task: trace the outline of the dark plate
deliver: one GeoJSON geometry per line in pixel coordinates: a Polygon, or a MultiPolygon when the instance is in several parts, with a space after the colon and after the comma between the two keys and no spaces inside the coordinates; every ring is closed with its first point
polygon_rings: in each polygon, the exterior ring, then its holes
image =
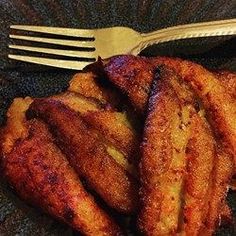
{"type": "MultiPolygon", "coordinates": [[[[141,0],[124,1],[106,0],[96,1],[89,0],[0,0],[0,47],[0,123],[4,123],[5,113],[7,108],[15,96],[44,96],[63,91],[67,86],[69,80],[74,72],[65,70],[56,69],[11,61],[7,59],[9,27],[12,24],[25,24],[85,28],[97,28],[101,27],[122,25],[131,27],[141,32],[146,32],[174,25],[197,22],[232,18],[236,17],[235,1],[229,0],[141,0]]],[[[72,231],[66,227],[46,216],[39,211],[28,206],[23,202],[1,181],[0,192],[0,235],[7,235],[11,236],[16,235],[71,235],[72,231]]],[[[183,40],[176,42],[165,43],[145,50],[142,54],[147,56],[162,55],[178,56],[196,61],[211,69],[226,69],[236,71],[236,39],[232,37],[216,37],[205,39],[183,40]]],[[[236,235],[235,224],[233,224],[221,229],[217,234],[220,235],[236,235]]],[[[236,214],[236,197],[234,193],[229,193],[228,198],[235,216],[236,214]]]]}

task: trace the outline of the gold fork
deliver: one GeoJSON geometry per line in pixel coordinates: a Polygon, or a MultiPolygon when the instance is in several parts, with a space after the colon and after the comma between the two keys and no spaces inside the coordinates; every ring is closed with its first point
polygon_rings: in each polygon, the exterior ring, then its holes
{"type": "Polygon", "coordinates": [[[76,47],[78,50],[67,50],[28,46],[14,45],[9,45],[10,48],[15,49],[56,55],[70,57],[74,57],[72,60],[66,60],[47,58],[9,54],[9,58],[22,61],[56,67],[79,70],[83,69],[86,65],[90,64],[92,60],[96,60],[98,56],[105,58],[120,54],[131,54],[136,55],[145,48],[153,44],[181,39],[190,38],[206,37],[215,36],[232,35],[236,35],[236,19],[231,19],[227,20],[224,20],[190,24],[171,27],[159,30],[149,33],[140,33],[129,28],[125,27],[115,27],[99,29],[75,29],[51,27],[32,26],[20,25],[13,25],[9,28],[20,30],[65,36],[76,37],[72,40],[57,39],[41,37],[18,35],[12,34],[9,38],[38,42],[46,44],[50,44],[76,47]],[[78,60],[74,60],[76,56],[78,60]]]}

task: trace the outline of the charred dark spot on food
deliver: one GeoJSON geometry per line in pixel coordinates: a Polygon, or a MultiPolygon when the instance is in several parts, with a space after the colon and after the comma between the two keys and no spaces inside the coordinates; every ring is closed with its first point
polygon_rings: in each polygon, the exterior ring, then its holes
{"type": "Polygon", "coordinates": [[[158,88],[158,80],[153,80],[149,89],[149,98],[150,96],[149,102],[149,106],[147,107],[150,107],[150,102],[152,99],[152,97],[154,97],[156,93],[156,91],[158,88]]]}
{"type": "Polygon", "coordinates": [[[154,69],[152,73],[153,75],[153,80],[151,86],[152,87],[149,89],[153,90],[151,89],[156,88],[156,85],[157,81],[161,80],[164,76],[163,76],[165,72],[163,71],[165,71],[164,66],[159,66],[155,68],[154,69]]]}
{"type": "Polygon", "coordinates": [[[131,82],[136,75],[137,77],[137,75],[140,71],[141,70],[134,69],[128,73],[123,75],[124,79],[129,80],[131,80],[131,82]]]}
{"type": "MultiPolygon", "coordinates": [[[[33,110],[29,109],[26,111],[26,119],[29,120],[34,118],[35,117],[35,113],[37,113],[33,110]]],[[[31,133],[31,132],[30,131],[30,133],[31,133]]]]}
{"type": "Polygon", "coordinates": [[[68,206],[66,206],[63,211],[63,216],[67,221],[71,222],[73,219],[75,215],[74,211],[68,206]]]}
{"type": "Polygon", "coordinates": [[[177,148],[174,148],[177,153],[181,153],[181,150],[177,148]]]}
{"type": "Polygon", "coordinates": [[[158,67],[156,67],[153,72],[154,74],[154,80],[160,80],[161,78],[161,73],[162,67],[160,66],[158,67]]]}
{"type": "Polygon", "coordinates": [[[200,105],[199,101],[195,101],[194,104],[193,104],[196,111],[197,112],[201,111],[200,110],[200,105]]]}
{"type": "Polygon", "coordinates": [[[48,184],[49,182],[52,186],[53,185],[58,183],[58,178],[56,173],[50,173],[47,178],[48,180],[48,184]]]}
{"type": "Polygon", "coordinates": [[[183,221],[185,224],[188,223],[188,220],[186,216],[184,216],[183,219],[183,221]]]}
{"type": "Polygon", "coordinates": [[[49,169],[48,165],[47,165],[43,163],[42,162],[41,160],[37,159],[33,161],[33,164],[36,166],[40,166],[43,170],[47,171],[49,169]]]}

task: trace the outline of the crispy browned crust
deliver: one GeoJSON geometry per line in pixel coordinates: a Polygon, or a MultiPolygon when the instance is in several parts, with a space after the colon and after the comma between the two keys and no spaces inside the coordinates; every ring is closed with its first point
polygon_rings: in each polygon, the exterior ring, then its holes
{"type": "Polygon", "coordinates": [[[69,91],[78,93],[90,98],[90,97],[95,98],[105,103],[106,103],[107,97],[106,92],[101,89],[95,79],[95,75],[92,73],[80,73],[82,72],[75,74],[69,83],[69,87],[68,89],[69,91]]]}
{"type": "Polygon", "coordinates": [[[149,101],[149,113],[146,122],[142,147],[142,153],[140,170],[141,180],[141,198],[142,206],[139,218],[139,226],[142,232],[146,235],[169,235],[177,233],[182,204],[182,189],[186,165],[185,148],[189,134],[188,130],[190,111],[187,106],[183,106],[167,79],[157,82],[154,92],[149,101]]]}
{"type": "MultiPolygon", "coordinates": [[[[10,153],[15,144],[15,142],[21,139],[22,139],[28,135],[28,129],[26,123],[25,113],[29,106],[33,100],[31,98],[27,97],[25,98],[15,98],[9,108],[7,112],[7,118],[6,125],[2,127],[0,127],[0,162],[2,158],[6,154],[10,153]]],[[[1,170],[1,164],[0,166],[0,172],[1,170]]]]}
{"type": "MultiPolygon", "coordinates": [[[[211,235],[217,229],[221,216],[221,212],[222,204],[225,200],[227,191],[232,174],[233,162],[232,157],[224,147],[222,147],[220,140],[214,138],[212,132],[210,131],[205,118],[202,116],[205,112],[203,107],[200,107],[199,113],[201,114],[201,119],[195,119],[196,123],[192,118],[192,126],[195,122],[192,133],[195,137],[196,142],[192,149],[193,156],[199,154],[195,167],[190,158],[189,157],[192,168],[193,169],[188,171],[190,175],[194,175],[194,181],[191,181],[191,177],[186,177],[187,181],[186,186],[188,186],[188,182],[190,181],[192,187],[196,184],[196,189],[199,193],[202,199],[198,198],[195,206],[191,198],[185,201],[187,206],[188,201],[191,202],[192,211],[190,210],[189,220],[193,223],[189,225],[191,229],[186,228],[190,235],[193,235],[199,232],[201,224],[206,219],[207,223],[204,230],[211,235]],[[213,165],[209,163],[207,166],[207,161],[213,162],[214,157],[214,169],[212,175],[212,185],[208,192],[207,191],[206,185],[209,185],[209,174],[210,169],[206,170],[205,168],[212,168],[213,165]],[[217,143],[216,154],[214,151],[213,139],[217,143]],[[209,203],[209,207],[206,206],[207,195],[210,196],[209,203]],[[198,222],[194,222],[197,216],[201,217],[198,222]],[[208,175],[208,181],[206,178],[208,175]],[[220,161],[217,159],[221,158],[220,161]]],[[[194,96],[186,84],[177,79],[171,79],[170,82],[180,98],[185,99],[186,102],[190,102],[194,104],[194,96]]],[[[185,216],[185,221],[189,221],[188,220],[185,216]]],[[[227,81],[229,78],[226,78],[227,81]]]]}
{"type": "Polygon", "coordinates": [[[104,86],[104,83],[99,83],[99,79],[95,77],[97,76],[91,72],[83,73],[79,73],[75,74],[70,83],[68,90],[69,91],[78,93],[88,98],[94,98],[98,100],[102,103],[105,104],[109,103],[113,108],[115,108],[119,105],[121,101],[121,97],[117,90],[113,87],[108,85],[104,86]]]}
{"type": "Polygon", "coordinates": [[[233,161],[233,157],[225,151],[222,147],[220,149],[218,146],[217,150],[217,154],[215,159],[215,163],[213,171],[213,179],[211,189],[209,193],[209,208],[206,219],[202,228],[202,235],[212,235],[218,227],[221,222],[220,220],[222,215],[225,214],[221,207],[225,207],[227,209],[225,206],[226,204],[224,203],[226,198],[228,188],[233,172],[234,168],[233,161]]]}
{"type": "MultiPolygon", "coordinates": [[[[210,189],[213,176],[212,177],[212,172],[214,164],[214,160],[216,155],[215,150],[215,144],[214,139],[205,119],[201,117],[196,113],[191,117],[190,131],[190,135],[186,149],[187,167],[186,172],[184,193],[183,200],[184,198],[183,221],[182,231],[187,235],[201,235],[201,228],[207,217],[210,189]]],[[[217,211],[218,217],[219,219],[219,211],[217,211]]]]}
{"type": "Polygon", "coordinates": [[[50,98],[56,101],[59,101],[69,107],[73,110],[82,114],[84,114],[91,111],[97,111],[103,108],[104,107],[100,102],[99,100],[93,98],[89,98],[82,95],[78,93],[66,91],[64,93],[52,96],[50,98]]]}
{"type": "MultiPolygon", "coordinates": [[[[188,86],[181,83],[180,78],[166,68],[163,68],[160,75],[161,80],[156,83],[157,88],[154,94],[149,101],[149,113],[146,122],[144,134],[144,141],[141,162],[141,194],[143,207],[140,214],[139,223],[141,230],[147,235],[167,235],[174,234],[178,232],[188,235],[201,235],[202,226],[205,222],[207,217],[213,217],[208,212],[210,201],[209,197],[213,175],[214,160],[216,155],[215,150],[215,143],[213,135],[204,117],[195,111],[195,98],[188,86]]],[[[220,213],[218,209],[215,216],[218,220],[220,213]]],[[[218,203],[219,198],[214,197],[216,202],[218,203]]],[[[225,199],[221,196],[221,201],[225,199]]]]}
{"type": "Polygon", "coordinates": [[[138,154],[139,146],[139,139],[138,134],[132,126],[130,121],[125,113],[119,112],[115,112],[111,110],[105,109],[98,101],[91,98],[87,98],[80,94],[71,92],[65,92],[65,93],[57,95],[50,97],[51,100],[59,101],[67,106],[71,109],[75,111],[80,113],[84,118],[84,120],[101,134],[102,134],[104,138],[108,144],[112,144],[116,150],[112,149],[111,151],[115,154],[118,154],[126,169],[131,171],[133,173],[137,173],[138,154]],[[128,165],[130,161],[131,165],[128,165]]]}
{"type": "Polygon", "coordinates": [[[176,58],[171,58],[162,57],[152,60],[158,65],[165,65],[170,67],[178,73],[183,80],[190,85],[195,93],[199,96],[202,101],[208,116],[208,120],[209,120],[212,126],[218,137],[227,149],[234,157],[235,164],[236,162],[236,101],[230,94],[223,85],[217,78],[214,74],[208,71],[200,65],[187,61],[176,58]]]}
{"type": "MultiPolygon", "coordinates": [[[[189,235],[213,235],[220,222],[220,217],[230,219],[230,213],[225,201],[227,190],[233,169],[233,155],[236,162],[236,74],[228,72],[210,72],[197,64],[179,59],[162,57],[149,59],[127,55],[113,57],[104,63],[105,69],[110,81],[124,93],[128,96],[138,114],[144,115],[146,110],[150,91],[153,93],[149,101],[149,112],[145,127],[140,170],[141,174],[141,201],[142,205],[139,217],[139,226],[144,235],[170,235],[178,233],[189,235]],[[210,122],[215,133],[215,138],[205,120],[204,113],[210,122]],[[161,81],[156,82],[157,76],[161,81]]],[[[68,92],[45,99],[38,99],[32,105],[29,113],[31,117],[38,117],[47,122],[59,147],[82,178],[112,207],[124,213],[134,212],[137,207],[137,182],[133,175],[133,171],[126,159],[132,164],[137,165],[137,153],[138,140],[133,128],[128,124],[122,113],[113,111],[123,102],[116,90],[110,88],[104,88],[93,73],[79,73],[72,79],[68,92]]],[[[51,144],[55,149],[56,157],[62,155],[56,146],[52,144],[52,138],[43,124],[37,121],[32,121],[32,134],[24,140],[28,133],[24,113],[29,105],[25,106],[24,102],[19,100],[20,112],[17,114],[17,107],[9,110],[11,115],[6,130],[3,131],[2,140],[5,153],[10,153],[13,147],[15,154],[10,154],[14,160],[13,164],[17,165],[17,155],[28,161],[32,150],[27,148],[42,142],[44,154],[38,149],[33,154],[33,160],[40,156],[46,164],[52,154],[44,157],[47,148],[51,153],[51,144]],[[44,128],[49,135],[46,142],[43,134],[36,138],[36,128],[40,131],[44,128]],[[18,120],[18,125],[13,124],[18,120]]],[[[59,219],[70,224],[74,224],[74,214],[68,219],[63,213],[63,206],[58,206],[59,219]]],[[[42,183],[30,179],[25,194],[28,198],[28,189],[33,187],[33,191],[38,192],[37,185],[42,183]]],[[[118,228],[114,225],[108,235],[118,235],[118,228]]],[[[37,193],[36,201],[41,201],[43,205],[48,203],[41,200],[42,196],[37,193]]],[[[39,173],[42,169],[36,165],[32,170],[39,173]]],[[[93,221],[85,218],[85,226],[93,221]]],[[[82,221],[79,217],[77,222],[79,228],[82,221]]],[[[36,205],[41,205],[31,200],[29,195],[29,201],[36,205]]],[[[96,205],[91,197],[91,205],[96,205]]],[[[22,173],[26,174],[24,165],[22,173]]],[[[58,176],[63,175],[59,170],[58,176]]],[[[53,215],[50,210],[44,209],[53,215]]],[[[103,217],[107,217],[102,211],[103,217]]]]}
{"type": "Polygon", "coordinates": [[[137,166],[139,158],[139,137],[132,126],[130,124],[125,114],[117,112],[105,111],[98,111],[94,112],[89,112],[83,116],[84,120],[97,130],[115,147],[122,152],[129,161],[137,166]]]}
{"type": "Polygon", "coordinates": [[[235,99],[236,99],[236,74],[228,71],[220,71],[216,73],[215,74],[219,80],[220,80],[222,84],[226,89],[229,94],[235,99]]]}
{"type": "Polygon", "coordinates": [[[11,152],[12,148],[13,148],[15,143],[18,139],[26,137],[28,131],[26,126],[25,123],[26,122],[25,113],[29,106],[32,102],[33,101],[31,98],[27,97],[25,98],[15,98],[12,103],[7,112],[7,119],[6,126],[2,129],[4,129],[2,137],[2,148],[3,154],[5,154],[11,152]]]}
{"type": "Polygon", "coordinates": [[[72,92],[65,92],[65,93],[57,95],[50,97],[51,100],[59,101],[67,106],[71,109],[79,113],[83,116],[84,120],[97,130],[112,144],[125,155],[126,158],[130,159],[130,162],[137,163],[137,158],[135,162],[135,156],[137,157],[139,142],[138,135],[132,126],[126,114],[121,112],[116,112],[111,110],[103,109],[104,107],[97,101],[92,98],[88,98],[83,96],[83,95],[72,92]]]}
{"type": "Polygon", "coordinates": [[[49,124],[59,146],[66,155],[70,163],[76,170],[79,175],[84,178],[93,189],[112,207],[122,212],[128,213],[129,212],[135,211],[137,202],[137,180],[133,177],[109,155],[106,147],[103,141],[103,137],[89,126],[80,118],[78,114],[59,102],[48,99],[36,99],[30,107],[30,111],[31,115],[39,117],[49,124]]]}
{"type": "Polygon", "coordinates": [[[70,225],[70,226],[86,235],[120,235],[121,233],[119,228],[108,215],[97,206],[93,199],[84,189],[76,174],[66,159],[58,148],[53,144],[53,140],[45,125],[38,121],[32,120],[29,125],[29,134],[27,138],[17,143],[11,153],[4,157],[4,173],[10,183],[16,190],[23,199],[38,207],[42,208],[50,214],[60,220],[70,225]]]}
{"type": "Polygon", "coordinates": [[[155,66],[148,59],[140,57],[136,57],[131,55],[124,55],[112,57],[109,61],[105,66],[105,71],[109,79],[113,83],[126,95],[127,95],[134,107],[137,111],[142,113],[145,111],[151,83],[153,79],[154,69],[155,71],[155,66]]]}
{"type": "MultiPolygon", "coordinates": [[[[167,79],[168,79],[172,87],[175,91],[180,99],[185,103],[190,103],[198,109],[200,116],[195,114],[191,119],[191,133],[189,142],[187,146],[188,169],[188,173],[186,177],[185,201],[184,216],[185,223],[184,227],[187,234],[194,235],[201,234],[202,223],[208,222],[205,230],[212,233],[216,230],[221,216],[222,202],[225,202],[226,194],[229,183],[232,176],[232,166],[233,168],[232,156],[222,146],[219,140],[214,138],[214,136],[204,116],[205,112],[203,107],[195,106],[196,102],[195,101],[196,98],[187,84],[182,81],[180,77],[174,76],[174,77],[170,74],[167,79]],[[211,171],[213,167],[213,171],[210,176],[211,171]],[[188,186],[192,186],[189,190],[188,186]],[[218,161],[219,157],[222,160],[218,161]],[[210,182],[214,183],[211,186],[210,182]]],[[[163,68],[165,71],[167,68],[163,68]]]]}

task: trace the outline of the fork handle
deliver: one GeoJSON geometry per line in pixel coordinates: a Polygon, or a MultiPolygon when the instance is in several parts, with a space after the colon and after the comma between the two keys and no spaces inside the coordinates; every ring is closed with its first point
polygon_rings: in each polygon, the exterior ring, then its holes
{"type": "Polygon", "coordinates": [[[224,20],[214,21],[199,23],[187,24],[178,26],[170,27],[152,32],[150,33],[143,33],[141,34],[142,38],[141,45],[140,43],[141,50],[151,45],[156,44],[162,42],[166,42],[171,41],[188,38],[209,37],[214,36],[235,35],[236,33],[236,19],[227,19],[229,20],[224,20]]]}

